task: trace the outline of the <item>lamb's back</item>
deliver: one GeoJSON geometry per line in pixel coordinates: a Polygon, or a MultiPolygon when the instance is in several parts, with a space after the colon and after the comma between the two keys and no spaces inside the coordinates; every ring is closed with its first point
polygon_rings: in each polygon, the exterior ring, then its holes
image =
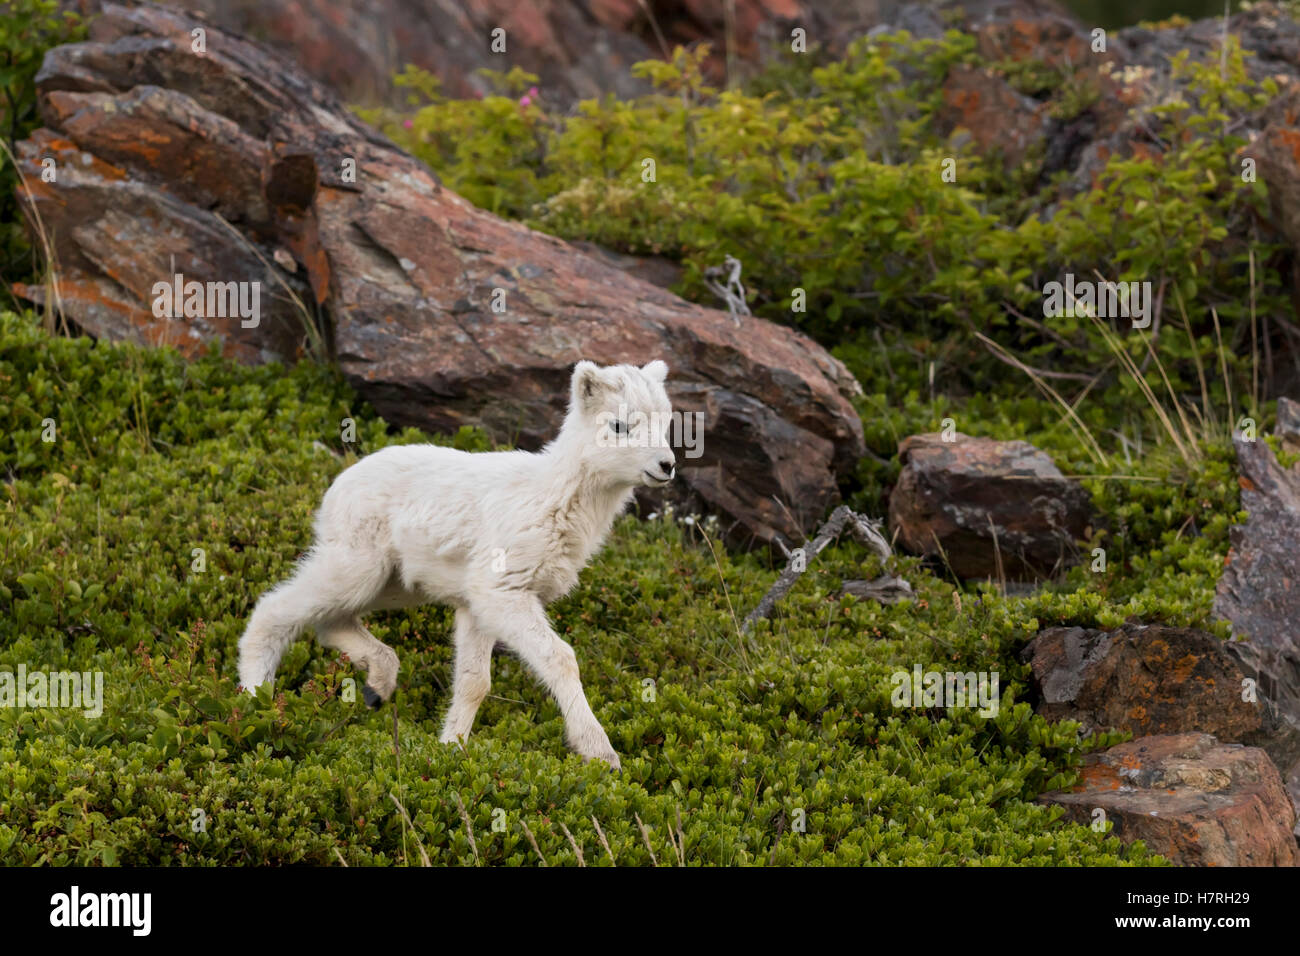
{"type": "Polygon", "coordinates": [[[462,538],[478,534],[485,504],[491,512],[502,498],[506,500],[533,456],[525,452],[469,452],[428,444],[390,446],[365,457],[340,473],[324,496],[317,518],[317,534],[320,539],[342,539],[351,545],[376,540],[391,544],[395,534],[414,533],[436,538],[462,538]]]}

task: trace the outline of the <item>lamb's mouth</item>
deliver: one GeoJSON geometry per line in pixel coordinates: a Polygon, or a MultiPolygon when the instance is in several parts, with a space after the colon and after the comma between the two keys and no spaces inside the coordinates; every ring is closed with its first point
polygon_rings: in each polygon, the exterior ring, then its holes
{"type": "Polygon", "coordinates": [[[654,486],[664,486],[672,482],[672,478],[661,478],[652,474],[649,471],[643,470],[643,473],[654,486]]]}

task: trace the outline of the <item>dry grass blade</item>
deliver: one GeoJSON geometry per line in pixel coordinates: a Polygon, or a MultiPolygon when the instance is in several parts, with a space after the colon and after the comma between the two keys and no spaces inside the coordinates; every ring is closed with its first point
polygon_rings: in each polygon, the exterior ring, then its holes
{"type": "Polygon", "coordinates": [[[677,854],[679,866],[685,867],[684,835],[680,810],[680,806],[675,804],[676,822],[676,836],[674,844],[677,854]]]}
{"type": "Polygon", "coordinates": [[[396,795],[390,792],[390,798],[400,812],[404,822],[404,826],[409,828],[415,840],[422,859],[423,866],[428,867],[432,866],[431,862],[420,840],[413,823],[406,809],[398,799],[396,795]]]}
{"type": "Polygon", "coordinates": [[[323,335],[306,303],[301,298],[284,280],[275,266],[263,256],[260,250],[222,216],[218,213],[212,213],[220,222],[259,259],[267,271],[286,293],[294,304],[308,340],[308,347],[312,356],[317,362],[325,363],[328,359],[323,335]]]}
{"type": "Polygon", "coordinates": [[[992,515],[986,515],[992,536],[995,564],[995,570],[1000,596],[1006,598],[1006,579],[1004,567],[996,525],[993,520],[992,515]]]}
{"type": "Polygon", "coordinates": [[[459,814],[463,823],[469,841],[476,865],[481,865],[481,861],[473,833],[473,829],[471,821],[460,796],[458,792],[453,792],[459,814]]]}
{"type": "Polygon", "coordinates": [[[1028,375],[1033,383],[1041,392],[1059,405],[1065,413],[1067,422],[1093,460],[1104,467],[1109,467],[1109,460],[1086,425],[1078,416],[1073,407],[1054,389],[1049,385],[1028,366],[1002,346],[980,332],[974,332],[977,338],[1007,362],[1028,375]]]}
{"type": "Polygon", "coordinates": [[[44,323],[47,333],[67,335],[69,331],[62,319],[63,313],[56,254],[33,194],[8,143],[0,136],[0,148],[14,168],[20,183],[19,190],[24,194],[26,201],[24,209],[30,212],[37,235],[38,244],[44,263],[44,276],[41,283],[45,286],[44,323]]]}
{"type": "Polygon", "coordinates": [[[537,843],[535,837],[525,821],[521,818],[520,823],[530,844],[537,855],[543,867],[549,866],[537,843]]]}
{"type": "Polygon", "coordinates": [[[658,867],[657,859],[650,841],[647,828],[641,820],[638,814],[634,813],[634,817],[642,835],[646,847],[650,854],[653,866],[658,867]]]}
{"type": "Polygon", "coordinates": [[[617,865],[613,854],[602,828],[594,813],[591,818],[595,828],[599,841],[605,850],[610,859],[611,865],[615,866],[617,865]]]}
{"type": "Polygon", "coordinates": [[[1168,414],[1132,357],[1109,328],[1097,317],[1085,311],[1099,331],[1105,343],[1124,369],[1138,386],[1182,458],[1188,463],[1193,462],[1193,456],[1183,441],[1168,414]]]}
{"type": "Polygon", "coordinates": [[[740,623],[736,616],[731,600],[728,587],[715,549],[709,536],[703,527],[699,525],[699,530],[711,552],[722,587],[737,638],[743,664],[748,671],[750,667],[744,637],[740,623]]]}
{"type": "Polygon", "coordinates": [[[1234,404],[1230,377],[1228,371],[1225,352],[1222,338],[1220,324],[1216,308],[1211,305],[1211,314],[1214,326],[1218,353],[1220,361],[1220,368],[1226,394],[1227,410],[1227,434],[1231,435],[1234,429],[1233,414],[1234,404]]]}
{"type": "Polygon", "coordinates": [[[1249,249],[1249,275],[1250,287],[1249,304],[1251,339],[1252,381],[1251,404],[1251,412],[1253,416],[1258,416],[1259,401],[1259,360],[1257,326],[1256,302],[1255,258],[1253,244],[1249,249]]]}
{"type": "Polygon", "coordinates": [[[586,866],[584,855],[581,849],[565,824],[561,822],[560,827],[563,833],[567,839],[576,856],[577,862],[580,868],[586,866]]]}

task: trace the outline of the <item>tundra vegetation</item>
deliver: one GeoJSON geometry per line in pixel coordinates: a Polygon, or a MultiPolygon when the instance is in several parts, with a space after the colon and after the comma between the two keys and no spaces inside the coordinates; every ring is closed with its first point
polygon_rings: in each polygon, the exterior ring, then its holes
{"type": "MultiPolygon", "coordinates": [[[[859,42],[842,61],[791,57],[740,90],[710,90],[695,51],[640,66],[661,93],[638,100],[586,102],[571,116],[552,115],[519,70],[499,77],[502,94],[475,101],[442,100],[431,77],[410,70],[411,109],[366,114],[471,201],[554,234],[682,261],[682,294],[712,304],[703,270],[737,255],[755,314],[804,328],[848,362],[867,391],[859,405],[871,451],[845,495],[858,511],[879,515],[897,470],[896,441],[952,418],[964,434],[1028,439],[1085,482],[1100,519],[1080,550],[1107,549],[1104,572],[1085,562],[1019,597],[994,582],[956,582],[941,564],[895,559],[917,595],[890,607],[839,595],[842,581],[878,575],[881,561],[847,536],[821,554],[772,617],[743,636],[738,625],[779,574],[773,557],[721,549],[710,521],[691,515],[626,516],[551,619],[577,651],[591,705],[623,761],[619,776],[566,750],[559,708],[513,658],[500,657],[473,736],[460,748],[437,742],[452,678],[451,613],[435,606],[374,615],[370,628],[402,658],[396,698],[378,713],[363,707],[359,674],[311,641],[296,642],[282,660],[275,692],[235,693],[236,641],[260,593],[285,576],[310,539],[311,514],[334,475],[361,454],[417,440],[485,451],[492,439],[471,429],[445,437],[392,428],[357,401],[333,370],[313,363],[256,368],[62,335],[18,303],[0,315],[0,445],[4,490],[0,519],[0,666],[104,672],[104,715],[91,719],[77,710],[0,708],[0,862],[8,864],[537,864],[1073,864],[1161,864],[1142,847],[1069,823],[1034,797],[1075,781],[1084,753],[1122,739],[1034,716],[1018,651],[1046,625],[1116,626],[1130,617],[1228,632],[1210,618],[1214,587],[1240,510],[1229,433],[1243,416],[1270,424],[1259,367],[1257,316],[1291,309],[1271,246],[1240,224],[1267,202],[1263,186],[1240,181],[1234,120],[1271,93],[1248,82],[1238,48],[1221,63],[1177,62],[1191,93],[1156,114],[1170,148],[1160,158],[1114,158],[1096,183],[1074,195],[1031,154],[1009,177],[997,158],[947,146],[935,127],[941,80],[954,65],[979,61],[968,39],[955,34],[933,43],[897,35],[859,42]],[[1061,317],[1047,336],[1013,314],[1040,315],[1043,283],[1093,271],[1165,285],[1158,346],[1116,322],[1061,317]],[[891,673],[921,669],[999,673],[999,713],[892,707],[891,673]],[[958,183],[940,183],[938,169],[956,155],[958,183]],[[1043,380],[1034,367],[1082,375],[1081,381],[1043,380]],[[642,157],[655,158],[656,183],[641,182],[642,157]],[[806,312],[791,311],[793,288],[806,291],[806,312]],[[339,423],[351,418],[356,441],[342,442],[339,423]]],[[[1042,70],[1026,87],[1073,110],[1090,108],[1058,71],[1042,70]]],[[[6,90],[24,91],[40,58],[26,57],[5,75],[6,90]]],[[[26,250],[6,279],[39,267],[39,250],[26,250]]],[[[52,2],[20,0],[16,9],[49,14],[52,2]]],[[[10,118],[9,140],[32,119],[10,118]]]]}

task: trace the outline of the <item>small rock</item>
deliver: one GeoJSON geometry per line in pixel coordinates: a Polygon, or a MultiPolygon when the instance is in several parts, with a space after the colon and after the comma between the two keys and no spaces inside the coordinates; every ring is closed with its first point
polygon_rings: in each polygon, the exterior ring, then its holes
{"type": "Polygon", "coordinates": [[[1024,441],[998,441],[955,433],[951,442],[935,433],[907,437],[898,448],[903,467],[890,499],[889,520],[904,549],[916,554],[941,558],[962,578],[996,577],[1000,572],[1011,580],[1047,576],[1069,563],[1076,554],[1075,540],[1085,537],[1091,514],[1089,495],[1075,481],[1065,478],[1047,455],[1024,441]]]}

